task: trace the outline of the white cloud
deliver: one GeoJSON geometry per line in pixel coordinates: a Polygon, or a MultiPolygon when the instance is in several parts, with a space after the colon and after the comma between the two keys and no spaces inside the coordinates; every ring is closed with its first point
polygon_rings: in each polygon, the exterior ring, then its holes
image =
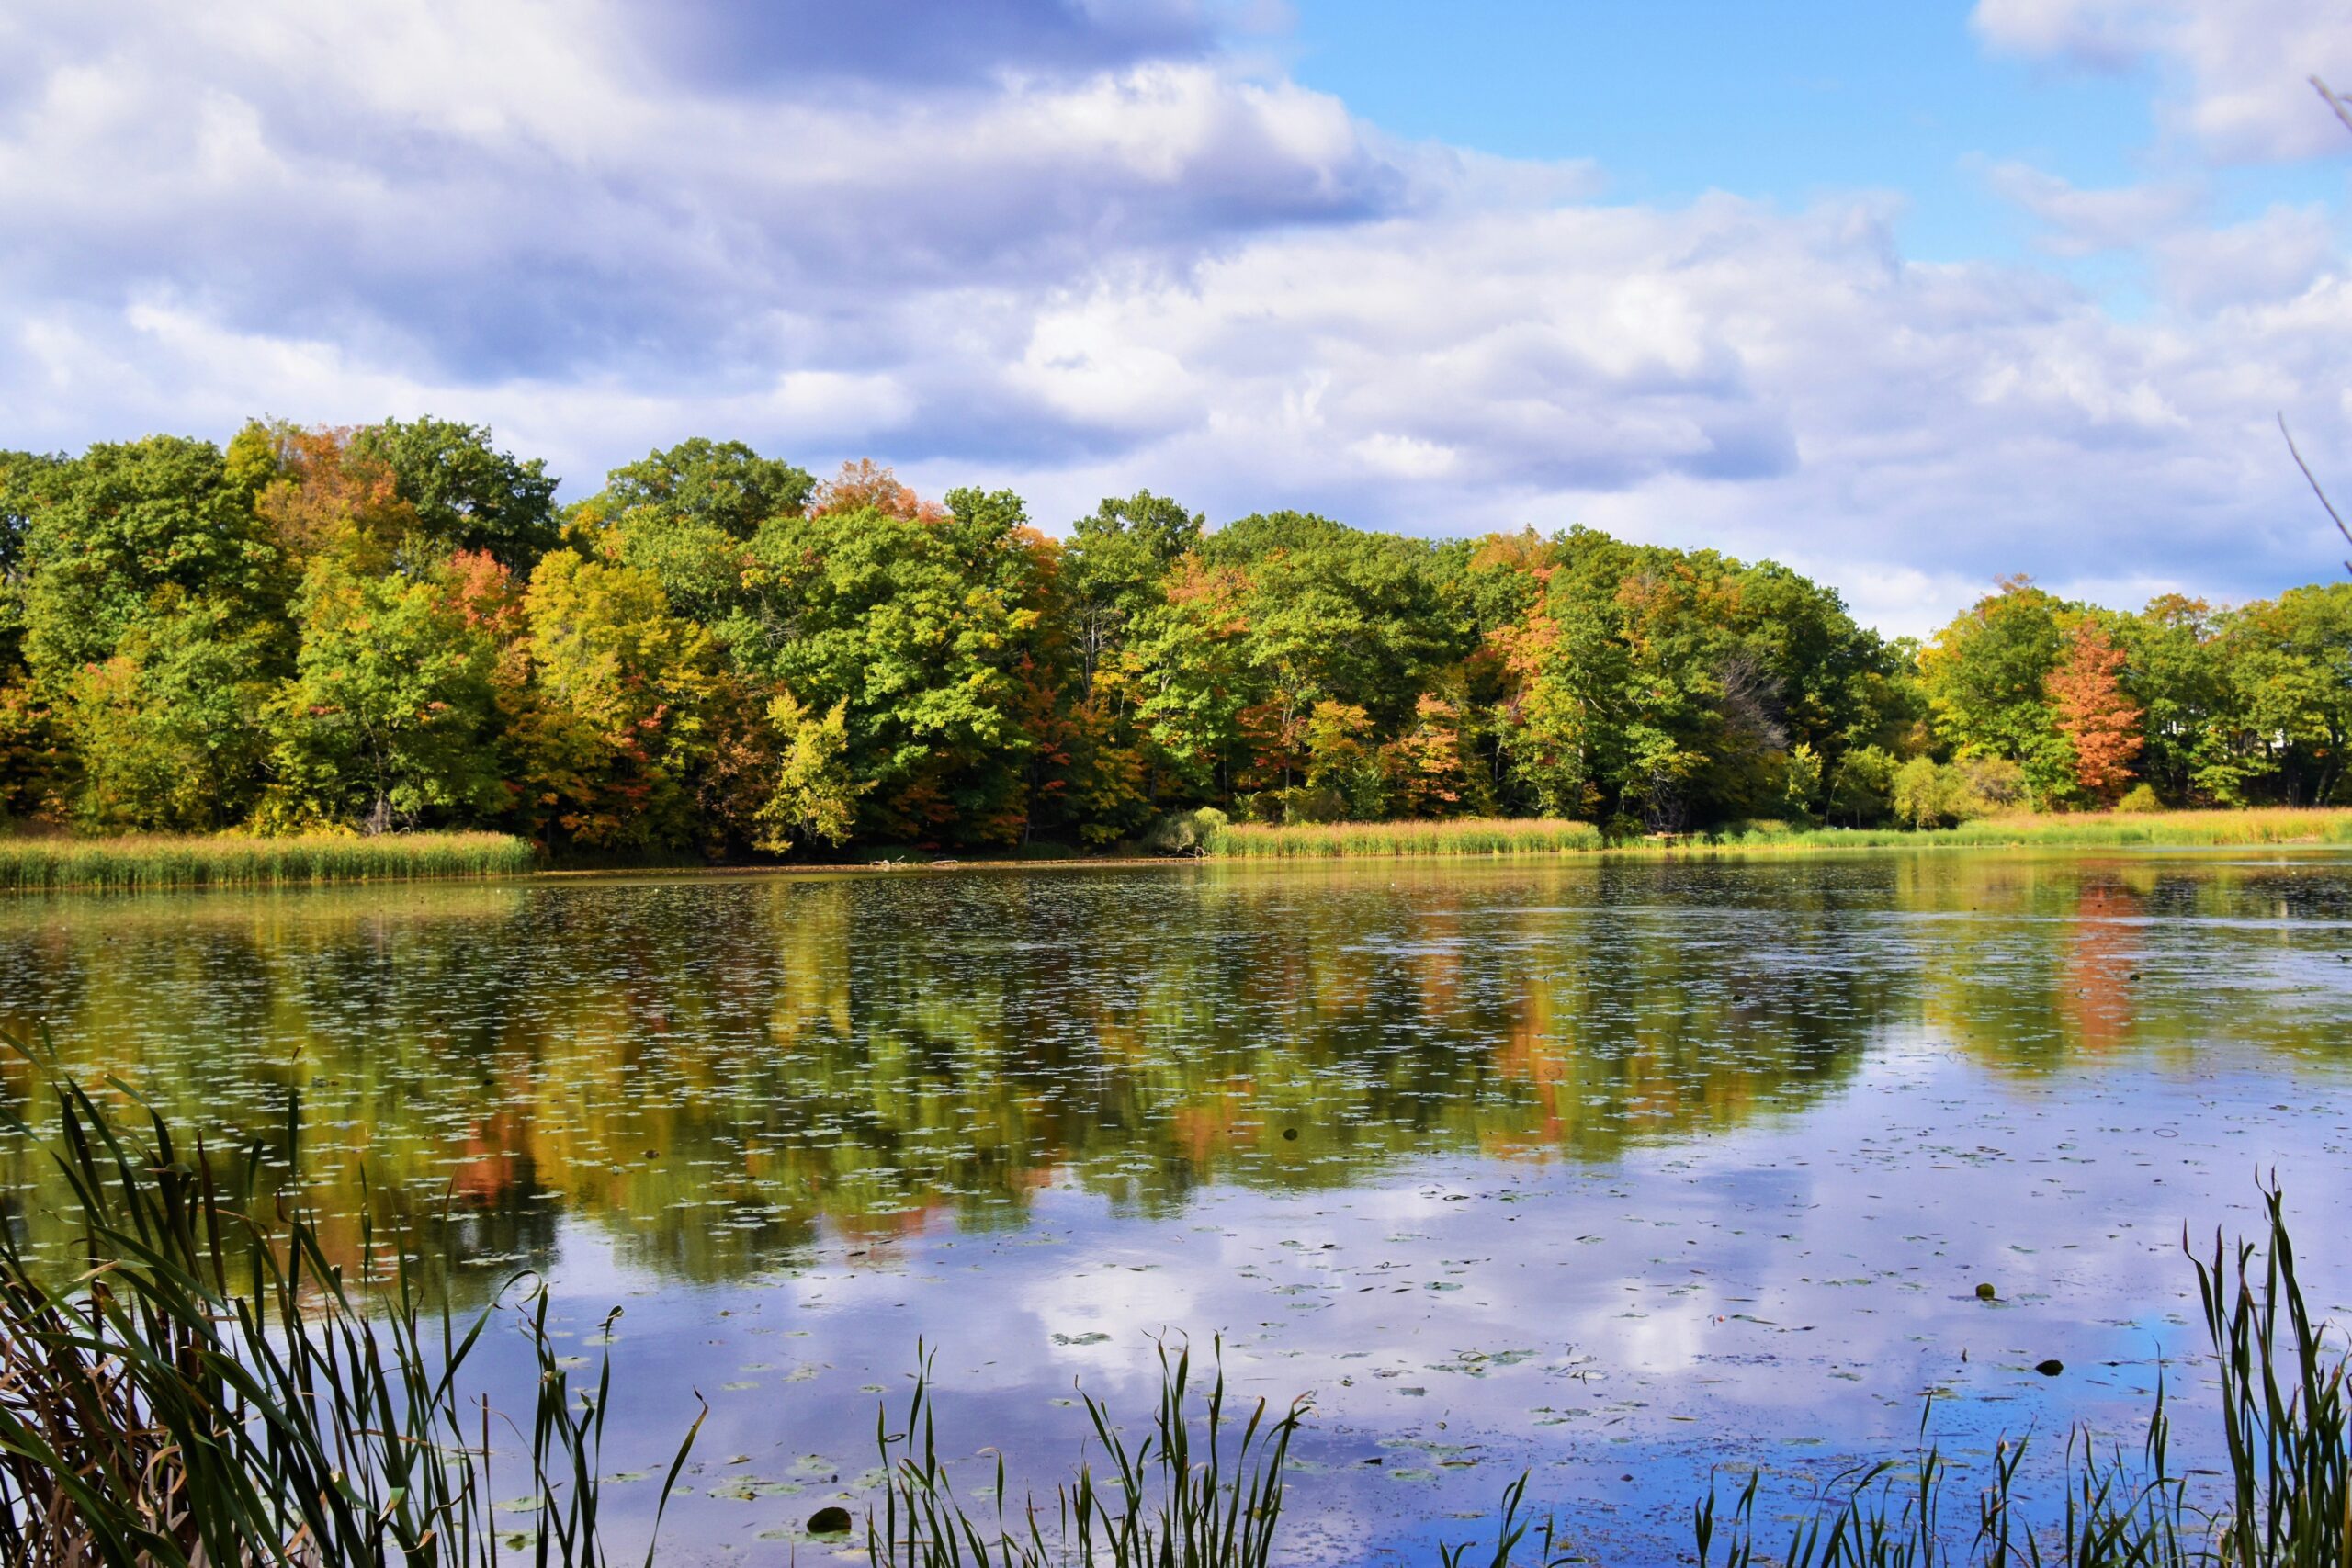
{"type": "Polygon", "coordinates": [[[2081,189],[2058,176],[2016,161],[1995,164],[1987,173],[1992,189],[2020,207],[2045,226],[2041,245],[2054,254],[2077,258],[2105,251],[2137,249],[2177,228],[2200,205],[2200,193],[2184,182],[2161,182],[2103,189],[2081,189]]]}
{"type": "MultiPolygon", "coordinates": [[[[163,427],[224,435],[251,412],[339,422],[428,412],[484,421],[574,480],[694,433],[743,438],[814,466],[871,452],[932,488],[969,480],[1020,489],[1048,525],[1144,484],[1222,517],[1283,504],[1430,534],[1584,522],[1638,536],[1781,558],[1838,585],[1892,630],[1932,626],[1998,572],[2248,594],[2332,570],[2336,553],[2278,446],[2271,415],[2285,408],[2317,460],[2352,468],[2351,300],[2328,212],[2292,207],[2212,230],[2189,183],[2088,191],[2020,164],[1992,172],[2068,254],[2118,249],[2151,260],[2159,298],[2129,321],[2039,266],[1914,264],[1898,254],[1892,197],[1840,197],[1798,211],[1717,194],[1677,209],[1598,203],[1596,170],[1399,143],[1280,75],[1148,39],[1188,37],[1181,4],[1143,33],[1074,34],[1068,7],[1003,0],[989,12],[998,65],[892,93],[860,76],[688,80],[643,51],[645,13],[610,0],[540,0],[508,7],[316,7],[253,0],[104,28],[70,5],[0,15],[0,401],[14,416],[0,444],[63,446],[163,427]]],[[[2069,1],[2027,15],[1987,1],[1978,25],[2008,47],[2084,54],[2146,50],[2163,8],[2069,1]]]]}
{"type": "Polygon", "coordinates": [[[2152,58],[2180,80],[2179,91],[2166,100],[2175,125],[2224,158],[2248,160],[2291,159],[2328,154],[2341,149],[2345,133],[2305,82],[2315,73],[2340,88],[2352,87],[2352,0],[1979,0],[1972,18],[1980,36],[1997,48],[2031,57],[2060,58],[2110,70],[2152,58]]]}

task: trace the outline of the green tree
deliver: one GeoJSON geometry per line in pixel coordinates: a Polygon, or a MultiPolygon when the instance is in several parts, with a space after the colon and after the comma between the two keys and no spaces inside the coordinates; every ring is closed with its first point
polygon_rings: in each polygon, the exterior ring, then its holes
{"type": "Polygon", "coordinates": [[[428,565],[460,551],[485,551],[514,570],[525,571],[557,541],[558,526],[553,497],[559,479],[546,472],[543,459],[520,459],[493,446],[491,429],[427,417],[407,422],[390,420],[356,431],[350,443],[361,456],[384,462],[393,475],[399,497],[413,509],[420,537],[407,552],[428,565]]]}
{"type": "Polygon", "coordinates": [[[516,719],[526,820],[535,832],[595,850],[686,848],[701,837],[693,808],[698,772],[719,746],[718,713],[726,686],[721,652],[709,632],[674,615],[655,579],[631,567],[588,560],[571,550],[546,555],[533,572],[524,601],[532,682],[527,705],[516,719]]]}
{"type": "Polygon", "coordinates": [[[2142,728],[2146,745],[2138,763],[2141,773],[2164,796],[2179,803],[2205,793],[2199,782],[2199,770],[2216,759],[2217,728],[2224,726],[2228,692],[2217,617],[2210,605],[2203,601],[2172,593],[2154,599],[2137,615],[2120,617],[2114,631],[2127,656],[2123,688],[2143,711],[2142,728]]]}
{"type": "Polygon", "coordinates": [[[254,511],[254,492],[248,479],[232,479],[220,449],[209,442],[155,435],[137,442],[98,445],[46,475],[22,533],[22,655],[35,680],[55,692],[75,682],[85,668],[111,658],[127,637],[161,617],[180,615],[190,599],[201,596],[212,604],[206,615],[228,623],[259,623],[274,617],[282,600],[281,555],[269,542],[254,511]]]}
{"type": "Polygon", "coordinates": [[[816,488],[808,472],[782,460],[763,457],[744,443],[695,437],[609,472],[603,500],[611,514],[643,512],[666,523],[706,525],[736,540],[749,540],[763,522],[805,512],[816,488]]]}
{"type": "Polygon", "coordinates": [[[1142,491],[1128,498],[1104,498],[1094,513],[1076,520],[1063,555],[1060,600],[1070,623],[1070,640],[1078,655],[1082,693],[1091,694],[1100,668],[1117,662],[1135,623],[1165,602],[1166,586],[1179,562],[1200,545],[1205,521],[1171,500],[1142,491]]]}
{"type": "Polygon", "coordinates": [[[1014,842],[1031,827],[1032,759],[1039,739],[1024,721],[1035,684],[1054,685],[1057,653],[1048,619],[1054,547],[1027,525],[1020,500],[1005,491],[952,491],[944,513],[919,502],[888,471],[849,468],[808,515],[770,518],[749,543],[745,604],[718,629],[743,670],[793,693],[813,710],[845,703],[849,768],[860,786],[860,830],[869,837],[983,844],[1014,842]]]}
{"type": "Polygon", "coordinates": [[[80,763],[73,809],[82,824],[95,829],[217,830],[241,820],[256,795],[267,738],[264,721],[274,685],[276,628],[249,622],[239,605],[161,589],[107,657],[84,665],[66,683],[57,717],[80,763]]]}
{"type": "Polygon", "coordinates": [[[275,820],[289,827],[319,821],[361,825],[372,831],[489,820],[507,805],[496,739],[499,719],[494,678],[500,653],[491,626],[470,613],[448,568],[423,578],[359,575],[331,557],[314,563],[294,602],[300,643],[294,673],[274,705],[271,805],[275,820]]]}
{"type": "Polygon", "coordinates": [[[2352,583],[2332,583],[2292,589],[2273,601],[2247,604],[2225,618],[2218,639],[2227,682],[2227,717],[2204,752],[2198,773],[2199,784],[2220,799],[2270,798],[2291,804],[2319,804],[2337,799],[2346,788],[2345,747],[2352,736],[2352,583]]]}
{"type": "Polygon", "coordinates": [[[23,667],[22,643],[26,591],[31,565],[28,557],[29,534],[36,513],[48,503],[69,466],[63,457],[0,450],[0,686],[21,675],[23,667]]]}
{"type": "Polygon", "coordinates": [[[756,812],[763,829],[757,846],[780,852],[810,841],[836,845],[845,842],[854,829],[858,786],[847,765],[846,701],[838,702],[821,718],[812,715],[787,692],[772,700],[767,718],[786,739],[772,793],[756,812]]]}
{"type": "Polygon", "coordinates": [[[1850,749],[1838,761],[1829,775],[1827,814],[1832,821],[1849,827],[1867,827],[1886,820],[1895,811],[1894,781],[1900,765],[1890,752],[1875,744],[1850,749]]]}
{"type": "Polygon", "coordinates": [[[2048,681],[2062,662],[2066,620],[2080,611],[2018,577],[2008,579],[1940,631],[1920,656],[1921,677],[1938,739],[1957,755],[2000,758],[2018,764],[2035,798],[2062,796],[2072,785],[2073,750],[2058,729],[2047,694],[2048,681]]]}

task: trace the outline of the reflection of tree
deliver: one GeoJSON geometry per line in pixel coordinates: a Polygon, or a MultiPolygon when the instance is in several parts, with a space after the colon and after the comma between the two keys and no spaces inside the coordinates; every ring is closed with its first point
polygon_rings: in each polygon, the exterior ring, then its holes
{"type": "MultiPolygon", "coordinates": [[[[1744,868],[1622,861],[1472,871],[1396,866],[985,877],[751,879],[210,898],[0,912],[1,1019],[19,1028],[45,1016],[70,1063],[123,1074],[169,1113],[283,1152],[287,1095],[299,1092],[306,1182],[330,1213],[356,1215],[364,1160],[377,1207],[449,1193],[454,1251],[475,1259],[543,1256],[560,1210],[591,1217],[651,1267],[705,1280],[770,1266],[825,1227],[884,1240],[950,1213],[967,1226],[1014,1223],[1040,1184],[1068,1180],[1143,1212],[1170,1212],[1209,1179],[1300,1189],[1339,1185],[1428,1151],[1607,1158],[1639,1142],[1730,1128],[1772,1109],[1804,1105],[1850,1075],[1875,1032],[1920,1015],[2005,1065],[2026,1066],[2182,1026],[2129,1010],[2134,909],[2185,910],[2242,897],[2222,874],[2026,857],[1894,856],[1744,868]],[[1902,914],[1901,937],[1853,921],[1902,914]]],[[[15,1149],[0,1176],[39,1189],[40,1167],[15,1149]]]]}
{"type": "Polygon", "coordinates": [[[2138,898],[2120,881],[2085,877],[2080,888],[2075,915],[2066,939],[2056,998],[2062,1024],[2073,1043],[2084,1051],[2105,1053],[2124,1043],[2133,1023],[2131,987],[2139,942],[2136,929],[2123,922],[2138,913],[2138,898]]]}
{"type": "Polygon", "coordinates": [[[2134,855],[1908,856],[1900,882],[1899,903],[1911,919],[1923,1021],[2001,1071],[2039,1073],[2079,1065],[2083,1057],[2132,1050],[2168,1066],[2190,1065],[2221,1036],[2236,1044],[2289,1055],[2316,1050],[2342,1021],[2300,1006],[2247,964],[2262,951],[2294,940],[2282,926],[2258,937],[2238,928],[2242,921],[2343,918],[2341,880],[2209,860],[2198,864],[2134,855]],[[2220,961],[2222,943],[2237,945],[2238,962],[2220,961]],[[2163,1006],[2145,999],[2152,985],[2162,989],[2163,1006]]]}

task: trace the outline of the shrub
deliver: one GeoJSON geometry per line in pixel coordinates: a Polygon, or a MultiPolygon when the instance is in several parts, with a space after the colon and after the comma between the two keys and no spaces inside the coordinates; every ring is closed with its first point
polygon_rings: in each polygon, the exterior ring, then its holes
{"type": "Polygon", "coordinates": [[[1205,853],[1209,838],[1230,823],[1225,813],[1214,807],[1203,807],[1195,810],[1172,812],[1163,815],[1148,829],[1141,842],[1148,852],[1170,855],[1198,855],[1205,853]]]}
{"type": "Polygon", "coordinates": [[[2159,812],[2165,808],[2153,786],[2143,782],[2134,786],[2121,796],[2115,808],[2120,813],[2143,814],[2159,812]]]}

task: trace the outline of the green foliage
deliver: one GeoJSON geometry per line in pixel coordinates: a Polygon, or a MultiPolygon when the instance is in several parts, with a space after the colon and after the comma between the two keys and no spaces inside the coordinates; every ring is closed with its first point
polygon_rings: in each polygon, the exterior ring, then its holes
{"type": "Polygon", "coordinates": [[[765,520],[802,513],[815,490],[814,480],[806,471],[780,460],[763,457],[741,442],[716,443],[697,436],[610,472],[603,501],[615,513],[644,510],[664,523],[706,525],[736,540],[748,539],[765,520]]]}
{"type": "Polygon", "coordinates": [[[272,818],[276,822],[364,824],[375,831],[414,828],[429,820],[493,820],[507,803],[496,743],[497,706],[493,680],[499,651],[489,626],[469,614],[445,572],[424,578],[357,576],[332,558],[321,558],[307,576],[294,606],[300,644],[294,672],[272,707],[272,818]]]}
{"type": "Polygon", "coordinates": [[[869,461],[826,481],[741,443],[692,438],[620,468],[556,522],[553,478],[472,425],[424,418],[344,430],[253,423],[222,449],[171,436],[94,446],[78,457],[0,453],[0,815],[90,829],[509,827],[558,852],[615,856],[826,852],[862,841],[935,851],[1134,842],[1169,816],[1210,807],[1249,822],[1305,824],[1511,817],[1604,822],[1614,839],[1716,833],[1736,822],[1945,825],[2117,796],[2139,782],[2178,805],[2313,805],[2352,798],[2352,584],[2314,586],[2228,611],[2170,596],[2130,615],[2061,601],[2020,579],[2004,582],[1922,648],[1858,626],[1835,592],[1773,563],[1623,542],[1585,528],[1432,543],[1283,510],[1218,527],[1151,491],[1106,499],[1057,542],[1031,528],[1019,496],[962,488],[931,502],[869,461]]]}
{"type": "Polygon", "coordinates": [[[32,676],[54,692],[69,684],[87,667],[111,658],[126,638],[157,618],[169,619],[192,597],[210,599],[243,630],[267,620],[276,609],[279,552],[266,540],[253,510],[254,491],[232,479],[220,449],[207,442],[157,435],[130,444],[100,444],[28,487],[36,498],[23,533],[22,648],[32,676]]]}
{"type": "Polygon", "coordinates": [[[847,768],[846,700],[836,703],[821,719],[814,716],[786,692],[772,701],[767,716],[786,742],[775,790],[756,812],[767,832],[756,840],[759,847],[782,852],[797,843],[818,842],[835,846],[846,841],[854,825],[855,799],[861,790],[847,768]]]}
{"type": "Polygon", "coordinates": [[[458,551],[485,551],[511,569],[525,570],[556,540],[553,496],[558,482],[539,458],[523,460],[493,447],[490,429],[427,417],[410,422],[389,420],[357,432],[352,444],[357,452],[384,461],[393,475],[400,497],[413,507],[422,536],[414,552],[421,560],[440,558],[458,551]]]}
{"type": "Polygon", "coordinates": [[[2118,801],[2114,810],[2121,814],[2152,814],[2163,811],[2163,803],[2153,786],[2143,782],[2126,792],[2118,801]]]}
{"type": "Polygon", "coordinates": [[[1154,823],[1142,840],[1142,847],[1153,853],[1174,855],[1199,855],[1210,852],[1209,846],[1231,823],[1227,814],[1213,807],[1202,807],[1191,810],[1168,813],[1154,823]]]}
{"type": "Polygon", "coordinates": [[[58,717],[82,765],[73,808],[79,822],[90,829],[213,830],[243,819],[257,795],[261,765],[267,745],[265,714],[273,688],[277,628],[243,619],[233,605],[209,599],[188,600],[175,588],[165,588],[105,660],[87,664],[64,687],[58,717]]]}
{"type": "Polygon", "coordinates": [[[1035,686],[1055,670],[1049,609],[1051,547],[1026,526],[1017,497],[958,490],[944,518],[894,514],[867,504],[767,521],[749,544],[748,603],[718,628],[740,667],[753,677],[780,684],[813,709],[846,704],[847,764],[859,790],[860,831],[888,842],[936,839],[976,845],[1016,841],[1028,820],[1039,734],[1023,719],[1036,708],[1035,686]]]}
{"type": "Polygon", "coordinates": [[[53,494],[68,466],[62,457],[0,450],[0,685],[21,672],[26,588],[29,573],[29,535],[34,517],[53,494]]]}
{"type": "Polygon", "coordinates": [[[2000,758],[1975,757],[1958,763],[1939,764],[1923,756],[1913,758],[1894,772],[1891,784],[1891,804],[1895,817],[1913,827],[1922,829],[1951,826],[1973,821],[2021,803],[2024,795],[2025,773],[2017,763],[2000,758]]]}
{"type": "Polygon", "coordinates": [[[2020,578],[2010,579],[1945,628],[1919,658],[1921,676],[1939,739],[1958,755],[2000,759],[2021,766],[2029,786],[2040,799],[2064,795],[2071,784],[2071,754],[2058,730],[2047,694],[2049,679],[2063,661],[2065,617],[2080,612],[2020,578]]]}
{"type": "Polygon", "coordinates": [[[693,815],[695,771],[716,749],[723,682],[718,644],[707,630],[673,614],[658,581],[637,568],[589,560],[566,549],[545,556],[532,574],[523,605],[533,687],[516,735],[526,760],[523,783],[528,818],[538,831],[592,850],[651,849],[688,845],[697,832],[693,815]]]}
{"type": "Polygon", "coordinates": [[[1853,749],[1841,757],[1830,776],[1826,812],[1832,820],[1849,827],[1871,826],[1886,820],[1894,814],[1894,781],[1900,765],[1888,750],[1872,744],[1853,749]]]}

